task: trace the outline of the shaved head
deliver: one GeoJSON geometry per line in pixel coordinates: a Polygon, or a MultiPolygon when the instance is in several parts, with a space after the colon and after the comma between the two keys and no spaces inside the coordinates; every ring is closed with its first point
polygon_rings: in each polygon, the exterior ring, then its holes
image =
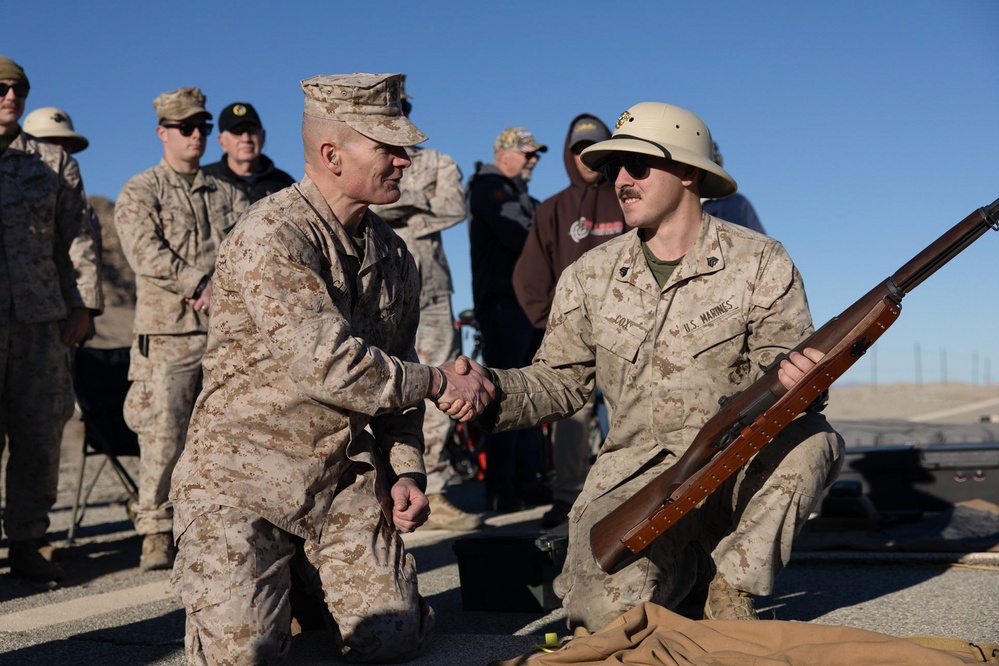
{"type": "Polygon", "coordinates": [[[320,146],[325,142],[333,142],[339,149],[349,147],[356,139],[357,133],[344,122],[329,119],[325,119],[303,114],[302,129],[302,134],[306,163],[315,166],[315,160],[320,159],[320,146]]]}

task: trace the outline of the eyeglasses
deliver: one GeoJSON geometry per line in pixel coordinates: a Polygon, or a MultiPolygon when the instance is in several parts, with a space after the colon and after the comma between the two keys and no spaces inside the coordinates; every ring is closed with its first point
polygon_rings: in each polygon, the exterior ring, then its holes
{"type": "Polygon", "coordinates": [[[643,179],[649,174],[649,168],[647,162],[646,155],[638,153],[625,153],[613,155],[600,166],[600,170],[608,181],[613,184],[616,180],[620,170],[623,166],[629,175],[636,179],[643,179]]]}
{"type": "Polygon", "coordinates": [[[251,136],[255,136],[259,134],[261,128],[255,125],[240,125],[224,131],[226,131],[234,136],[241,136],[245,134],[250,134],[251,136]]]}
{"type": "Polygon", "coordinates": [[[173,129],[177,129],[184,137],[188,137],[192,136],[195,130],[199,130],[202,137],[207,137],[211,132],[214,126],[212,123],[204,123],[196,124],[185,122],[179,123],[160,123],[164,128],[173,129]]]}
{"type": "Polygon", "coordinates": [[[15,97],[22,99],[27,98],[30,88],[29,84],[22,83],[8,84],[6,83],[0,83],[0,98],[6,97],[9,91],[13,89],[15,97]]]}
{"type": "Polygon", "coordinates": [[[526,160],[536,159],[540,159],[541,154],[540,151],[521,151],[524,156],[526,160]]]}

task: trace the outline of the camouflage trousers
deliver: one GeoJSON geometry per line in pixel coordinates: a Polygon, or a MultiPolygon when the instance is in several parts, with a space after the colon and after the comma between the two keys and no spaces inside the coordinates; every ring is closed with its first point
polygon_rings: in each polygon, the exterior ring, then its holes
{"type": "Polygon", "coordinates": [[[126,423],[137,435],[140,449],[139,490],[135,514],[135,528],[140,535],[173,532],[172,510],[168,496],[172,472],[183,449],[190,417],[201,385],[201,361],[205,349],[207,336],[203,334],[183,335],[149,335],[146,353],[140,349],[140,336],[136,336],[131,349],[129,377],[132,381],[123,410],[126,423]]]}
{"type": "MultiPolygon", "coordinates": [[[[62,343],[59,322],[25,324],[8,317],[0,326],[0,421],[6,433],[9,454],[5,471],[5,490],[3,520],[3,530],[11,541],[20,541],[44,537],[49,526],[49,512],[57,498],[59,465],[63,428],[73,413],[74,406],[69,349],[62,343]]],[[[0,456],[5,446],[4,434],[0,430],[0,456]]]]}
{"type": "Polygon", "coordinates": [[[661,535],[634,561],[610,576],[598,568],[589,541],[591,526],[665,470],[675,459],[654,466],[588,504],[579,516],[574,510],[570,523],[567,559],[561,575],[555,580],[555,591],[562,599],[569,627],[584,626],[593,632],[645,600],[675,610],[699,581],[709,580],[717,570],[730,585],[754,595],[770,594],[774,580],[790,559],[792,541],[819,500],[824,489],[834,481],[842,463],[843,441],[820,415],[806,414],[792,422],[784,431],[753,458],[750,463],[728,479],[703,502],[661,535]]]}
{"type": "MultiPolygon", "coordinates": [[[[421,308],[419,325],[416,338],[416,349],[419,361],[424,364],[436,366],[457,358],[460,352],[460,344],[449,296],[440,296],[421,308]]],[[[445,444],[452,425],[451,419],[428,401],[426,405],[423,428],[424,440],[424,458],[427,475],[427,495],[440,494],[454,474],[445,451],[445,444]]]]}
{"type": "Polygon", "coordinates": [[[291,608],[289,598],[292,574],[304,581],[304,588],[325,602],[335,624],[330,634],[330,653],[355,661],[387,663],[413,659],[427,647],[434,629],[434,612],[418,592],[415,559],[407,553],[400,534],[386,522],[374,493],[372,472],[353,472],[339,479],[342,488],[333,501],[319,542],[295,537],[254,513],[218,505],[203,507],[185,501],[176,502],[178,553],[173,572],[173,586],[186,608],[185,650],[188,664],[239,664],[284,663],[291,640],[291,608]]]}
{"type": "Polygon", "coordinates": [[[553,423],[552,442],[555,476],[552,486],[553,500],[574,503],[582,488],[591,465],[590,460],[592,453],[590,435],[593,428],[595,397],[594,391],[582,408],[570,417],[553,423]]]}

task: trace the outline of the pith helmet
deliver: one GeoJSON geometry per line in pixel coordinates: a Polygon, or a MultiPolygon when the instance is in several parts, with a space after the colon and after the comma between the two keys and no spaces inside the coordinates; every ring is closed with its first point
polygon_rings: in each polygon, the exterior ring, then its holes
{"type": "Polygon", "coordinates": [[[73,122],[67,113],[55,107],[43,107],[30,112],[23,120],[23,131],[40,139],[67,139],[67,149],[69,153],[78,153],[89,146],[89,141],[74,130],[73,122]]]}
{"type": "Polygon", "coordinates": [[[619,117],[615,130],[610,139],[592,145],[581,152],[581,159],[589,168],[597,168],[615,152],[632,152],[667,158],[696,167],[704,171],[705,175],[701,185],[700,196],[707,198],[725,197],[736,192],[737,185],[734,179],[719,165],[713,161],[712,139],[708,128],[700,118],[691,112],[676,106],[657,102],[644,102],[632,106],[619,117]]]}

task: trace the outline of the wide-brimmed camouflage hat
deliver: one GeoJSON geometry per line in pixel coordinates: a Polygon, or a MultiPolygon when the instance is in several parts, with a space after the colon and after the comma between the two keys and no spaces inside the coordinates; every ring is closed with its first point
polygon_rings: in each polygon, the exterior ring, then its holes
{"type": "Polygon", "coordinates": [[[198,114],[206,114],[208,118],[212,119],[212,114],[208,112],[205,106],[206,96],[196,87],[183,87],[176,90],[160,94],[152,101],[158,120],[183,120],[198,114]]]}
{"type": "Polygon", "coordinates": [[[580,154],[583,163],[592,169],[597,169],[615,152],[632,152],[667,158],[699,168],[705,172],[699,195],[706,198],[726,197],[737,191],[736,180],[713,160],[713,142],[706,124],[694,113],[670,104],[655,102],[643,102],[633,106],[620,115],[611,138],[591,145],[580,154]]]}
{"type": "Polygon", "coordinates": [[[427,136],[417,129],[402,111],[402,74],[377,74],[355,73],[348,75],[320,75],[301,81],[301,86],[305,94],[304,114],[316,117],[341,121],[358,132],[376,141],[392,146],[411,146],[427,140],[427,136]]]}

